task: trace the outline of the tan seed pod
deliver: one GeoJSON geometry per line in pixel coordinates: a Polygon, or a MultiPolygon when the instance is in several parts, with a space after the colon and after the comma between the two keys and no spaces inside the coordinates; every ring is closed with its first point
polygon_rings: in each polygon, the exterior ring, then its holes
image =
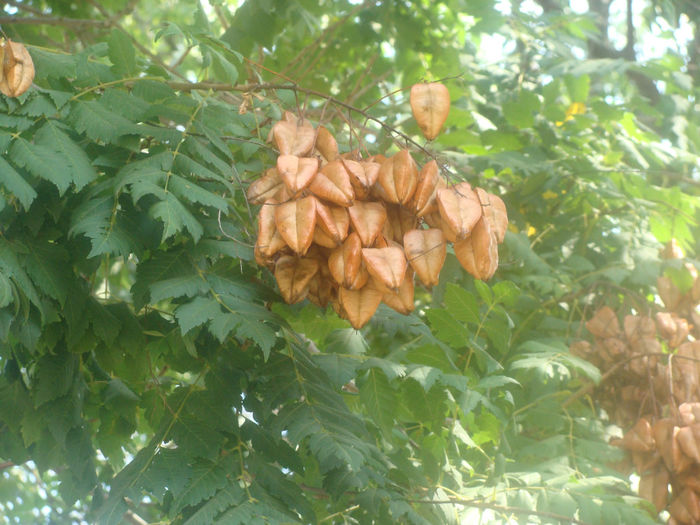
{"type": "Polygon", "coordinates": [[[26,48],[23,44],[7,40],[0,48],[0,57],[2,64],[2,73],[0,76],[0,92],[9,97],[15,97],[19,96],[28,90],[34,79],[35,71],[32,59],[26,48]]]}
{"type": "Polygon", "coordinates": [[[293,155],[280,155],[277,160],[277,170],[283,182],[293,196],[308,186],[317,174],[319,166],[319,161],[315,158],[300,157],[293,155]]]}
{"type": "Polygon", "coordinates": [[[358,234],[362,242],[362,245],[366,247],[372,246],[377,236],[382,230],[385,220],[386,222],[387,215],[385,207],[380,202],[371,202],[355,201],[353,205],[348,208],[351,223],[354,229],[358,234]]]}
{"type": "Polygon", "coordinates": [[[471,233],[473,229],[482,216],[482,207],[476,194],[468,183],[462,182],[450,188],[445,188],[437,190],[437,199],[439,207],[440,215],[443,220],[445,225],[452,231],[458,240],[466,239],[471,233]]]}
{"type": "Polygon", "coordinates": [[[470,237],[464,240],[460,240],[454,244],[454,250],[458,260],[464,269],[469,273],[476,278],[484,281],[490,279],[495,272],[498,266],[498,254],[497,243],[495,237],[491,231],[489,223],[483,220],[479,220],[476,224],[470,237]]]}
{"type": "Polygon", "coordinates": [[[373,286],[370,280],[367,285],[358,290],[350,290],[343,287],[339,288],[339,300],[343,310],[351,324],[356,330],[365,325],[371,318],[381,302],[383,294],[373,286]]]}
{"type": "Polygon", "coordinates": [[[336,160],[339,156],[339,151],[337,142],[333,135],[323,125],[319,125],[317,129],[316,145],[315,146],[326,162],[330,162],[336,160]]]}
{"type": "Polygon", "coordinates": [[[700,439],[700,424],[693,424],[693,425],[682,427],[678,430],[675,437],[683,453],[690,458],[696,463],[700,464],[700,448],[698,445],[698,439],[700,439]]]}
{"type": "Polygon", "coordinates": [[[377,180],[381,165],[375,162],[365,161],[361,162],[341,159],[349,175],[351,184],[354,190],[356,198],[363,200],[366,199],[377,180]]]}
{"type": "Polygon", "coordinates": [[[369,277],[369,275],[362,261],[362,245],[359,236],[353,232],[346,239],[342,246],[337,248],[330,253],[328,260],[328,265],[330,273],[333,278],[339,285],[352,290],[359,289],[365,285],[369,277]]]}
{"type": "Polygon", "coordinates": [[[310,153],[314,144],[315,132],[312,125],[308,121],[304,121],[299,125],[295,122],[291,122],[288,120],[283,120],[274,124],[271,131],[272,137],[281,155],[285,155],[304,156],[310,153]]]}
{"type": "Polygon", "coordinates": [[[623,438],[614,442],[615,445],[633,452],[649,452],[653,450],[655,445],[651,426],[648,420],[644,418],[638,419],[638,421],[633,428],[632,428],[624,434],[623,438]]]}
{"type": "Polygon", "coordinates": [[[388,202],[396,203],[404,205],[408,203],[414,194],[418,181],[418,174],[417,167],[408,150],[404,149],[386,160],[381,165],[378,176],[378,181],[383,190],[388,202]]]}
{"type": "Polygon", "coordinates": [[[247,193],[247,199],[252,204],[261,204],[275,195],[283,186],[283,182],[276,168],[268,168],[262,177],[254,181],[249,187],[247,193]]]}
{"type": "Polygon", "coordinates": [[[415,309],[414,294],[414,285],[413,270],[408,267],[404,280],[396,292],[390,292],[384,293],[382,300],[383,302],[396,311],[404,315],[407,315],[415,309]]]}
{"type": "Polygon", "coordinates": [[[282,296],[287,303],[292,304],[299,302],[305,298],[308,292],[308,286],[310,282],[319,269],[319,264],[317,260],[313,258],[300,258],[293,256],[282,256],[277,261],[275,265],[275,277],[282,296]]]}
{"type": "Polygon", "coordinates": [[[355,197],[348,173],[340,160],[328,162],[313,179],[309,185],[309,190],[323,200],[342,206],[347,207],[351,205],[355,197]]]}
{"type": "Polygon", "coordinates": [[[362,248],[362,257],[369,273],[375,280],[384,285],[391,290],[397,291],[403,282],[406,272],[407,264],[404,252],[402,248],[397,246],[389,246],[385,248],[362,248]]]}
{"type": "Polygon", "coordinates": [[[439,229],[431,228],[433,229],[417,229],[411,230],[405,233],[403,239],[403,245],[408,262],[424,285],[430,288],[439,283],[439,274],[446,258],[446,249],[447,245],[443,232],[439,229]]]}
{"type": "Polygon", "coordinates": [[[418,177],[418,183],[412,200],[411,205],[417,216],[421,217],[430,213],[439,211],[437,200],[437,190],[447,187],[445,181],[439,174],[438,166],[435,160],[431,160],[423,166],[418,177]]]}
{"type": "Polygon", "coordinates": [[[258,234],[256,242],[256,248],[260,253],[263,258],[268,259],[287,245],[277,228],[275,220],[275,212],[278,205],[275,201],[269,200],[263,204],[258,215],[258,234]]]}
{"type": "Polygon", "coordinates": [[[590,320],[586,322],[586,327],[595,337],[605,338],[614,337],[620,334],[620,329],[619,322],[615,313],[610,307],[605,306],[598,309],[590,320]]]}
{"type": "Polygon", "coordinates": [[[440,132],[448,116],[450,107],[450,97],[447,89],[442,83],[420,83],[412,86],[410,94],[410,104],[412,109],[413,115],[427,140],[433,140],[440,132]]]}
{"type": "Polygon", "coordinates": [[[305,254],[310,247],[313,237],[316,220],[316,200],[310,196],[301,199],[295,200],[276,206],[275,215],[275,223],[280,234],[290,248],[297,254],[305,254]]]}
{"type": "Polygon", "coordinates": [[[499,244],[503,242],[508,225],[507,210],[504,203],[500,197],[489,193],[482,189],[477,187],[476,192],[482,207],[483,216],[491,223],[491,227],[495,234],[499,244]]]}
{"type": "Polygon", "coordinates": [[[315,205],[317,217],[316,224],[317,229],[319,228],[335,243],[329,248],[334,248],[340,245],[345,238],[339,229],[334,216],[331,212],[330,208],[314,197],[310,197],[316,200],[315,205]]]}
{"type": "Polygon", "coordinates": [[[674,498],[669,508],[670,515],[681,524],[694,524],[700,522],[700,499],[694,491],[686,488],[674,498]]]}

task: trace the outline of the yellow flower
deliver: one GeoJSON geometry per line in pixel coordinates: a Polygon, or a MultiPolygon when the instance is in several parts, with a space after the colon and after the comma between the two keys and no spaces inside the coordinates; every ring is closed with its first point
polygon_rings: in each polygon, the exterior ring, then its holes
{"type": "Polygon", "coordinates": [[[567,108],[564,121],[557,121],[556,126],[560,127],[566,122],[573,119],[575,115],[584,114],[586,110],[585,104],[580,102],[574,102],[567,108]]]}

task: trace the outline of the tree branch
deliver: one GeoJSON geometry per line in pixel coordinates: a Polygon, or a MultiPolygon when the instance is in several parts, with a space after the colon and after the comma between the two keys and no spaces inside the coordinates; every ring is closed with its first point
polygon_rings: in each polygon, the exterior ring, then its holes
{"type": "Polygon", "coordinates": [[[110,21],[106,20],[78,19],[62,17],[41,16],[27,17],[4,16],[0,16],[0,25],[12,25],[16,24],[31,25],[47,25],[56,26],[79,27],[88,26],[101,27],[105,28],[110,26],[110,21]]]}

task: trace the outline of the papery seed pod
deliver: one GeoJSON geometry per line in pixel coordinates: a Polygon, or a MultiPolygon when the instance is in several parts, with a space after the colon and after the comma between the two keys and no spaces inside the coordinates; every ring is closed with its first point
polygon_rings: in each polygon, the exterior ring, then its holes
{"type": "Polygon", "coordinates": [[[437,190],[447,187],[445,181],[439,174],[438,166],[436,160],[431,160],[423,166],[418,177],[418,183],[412,201],[411,206],[417,216],[421,217],[432,212],[438,212],[439,208],[437,202],[437,190]]]}
{"type": "Polygon", "coordinates": [[[670,515],[679,522],[683,524],[694,524],[700,521],[700,499],[694,491],[686,489],[674,498],[669,508],[670,515]]]}
{"type": "Polygon", "coordinates": [[[34,79],[35,71],[32,59],[29,53],[23,44],[7,40],[0,48],[0,58],[2,62],[2,73],[0,76],[0,92],[9,97],[15,97],[19,96],[28,90],[34,79]]]}
{"type": "Polygon", "coordinates": [[[278,205],[274,200],[268,200],[263,204],[258,215],[258,233],[256,243],[256,248],[264,259],[268,259],[287,245],[284,239],[278,231],[275,220],[275,212],[278,205]]]}
{"type": "Polygon", "coordinates": [[[684,441],[685,433],[681,433],[681,428],[675,425],[672,430],[671,450],[671,454],[673,462],[673,472],[680,474],[692,466],[693,460],[685,454],[681,442],[684,441]],[[681,436],[679,440],[679,432],[681,436]]]}
{"type": "Polygon", "coordinates": [[[630,345],[634,345],[642,339],[647,338],[654,338],[656,334],[656,327],[654,322],[651,318],[647,317],[631,315],[627,315],[624,319],[623,325],[626,338],[630,345]]]}
{"type": "Polygon", "coordinates": [[[300,258],[293,256],[282,256],[277,260],[274,273],[281,295],[287,303],[292,304],[299,302],[305,298],[308,292],[308,286],[311,280],[317,272],[319,268],[319,264],[317,260],[312,258],[300,258]]]}
{"type": "Polygon", "coordinates": [[[433,229],[417,229],[411,230],[405,233],[403,239],[403,245],[408,262],[424,285],[430,288],[439,283],[439,274],[446,258],[446,240],[441,230],[432,228],[433,229]]]}
{"type": "Polygon", "coordinates": [[[384,225],[382,232],[387,239],[402,243],[404,233],[416,228],[418,221],[417,217],[409,209],[403,206],[387,203],[385,205],[387,213],[387,219],[384,225]]]}
{"type": "Polygon", "coordinates": [[[441,230],[447,241],[454,243],[458,240],[455,233],[445,223],[440,215],[439,211],[435,212],[432,212],[425,215],[423,217],[424,222],[432,228],[441,230]]]}
{"type": "Polygon", "coordinates": [[[343,164],[340,160],[328,162],[314,178],[309,185],[309,190],[317,196],[322,199],[340,206],[349,207],[352,203],[355,196],[351,185],[349,176],[343,164]]]}
{"type": "Polygon", "coordinates": [[[696,463],[700,464],[700,448],[698,445],[698,439],[700,439],[700,424],[693,424],[693,425],[682,427],[678,430],[675,437],[683,453],[696,463]]]}
{"type": "Polygon", "coordinates": [[[508,225],[507,210],[503,201],[498,196],[491,194],[480,188],[476,188],[475,190],[482,206],[482,213],[486,220],[490,222],[492,230],[495,234],[499,244],[503,242],[508,225]]]}
{"type": "Polygon", "coordinates": [[[355,201],[353,205],[348,208],[351,224],[360,237],[363,246],[367,247],[372,245],[377,236],[381,231],[387,216],[385,207],[380,202],[371,202],[355,201]]]}
{"type": "Polygon", "coordinates": [[[362,245],[359,236],[354,232],[347,237],[342,246],[332,251],[328,259],[328,267],[333,278],[340,286],[354,290],[361,288],[365,285],[369,277],[369,275],[362,261],[362,245]]]}
{"type": "Polygon", "coordinates": [[[672,311],[677,309],[683,297],[681,293],[669,277],[663,276],[657,277],[657,287],[658,293],[667,309],[672,311]]]}
{"type": "Polygon", "coordinates": [[[414,194],[418,181],[418,174],[417,167],[411,156],[409,151],[404,149],[383,162],[379,171],[378,182],[384,191],[388,202],[396,203],[404,205],[408,203],[414,194]]]}
{"type": "Polygon", "coordinates": [[[454,250],[458,260],[464,269],[469,273],[476,278],[484,281],[490,279],[495,272],[498,266],[498,252],[496,238],[491,231],[489,223],[484,220],[479,220],[476,224],[470,237],[464,240],[460,240],[454,244],[454,250]]]}
{"type": "Polygon", "coordinates": [[[696,423],[700,423],[700,402],[686,402],[679,405],[678,410],[679,416],[684,426],[692,425],[696,423]]]}
{"type": "Polygon", "coordinates": [[[283,186],[283,182],[276,168],[268,168],[262,177],[254,181],[249,187],[247,191],[247,199],[252,204],[261,204],[275,195],[281,188],[283,186]]]}
{"type": "Polygon", "coordinates": [[[471,188],[470,183],[462,182],[450,188],[444,188],[437,191],[437,199],[439,207],[440,215],[446,225],[451,229],[458,240],[466,239],[471,233],[473,229],[482,216],[482,207],[477,195],[471,188]]]}
{"type": "Polygon", "coordinates": [[[412,86],[410,94],[410,103],[414,117],[427,140],[433,140],[440,132],[448,116],[450,107],[450,97],[447,89],[442,83],[420,83],[412,86]]]}
{"type": "Polygon", "coordinates": [[[292,155],[280,155],[277,160],[277,170],[285,185],[293,196],[308,186],[317,174],[319,166],[319,161],[315,158],[300,157],[292,155]]]}
{"type": "MultiPolygon", "coordinates": [[[[315,207],[317,216],[316,225],[316,229],[320,228],[332,241],[334,245],[326,247],[334,248],[340,245],[344,239],[343,232],[339,229],[334,216],[331,211],[330,208],[314,197],[310,197],[316,200],[315,207]]],[[[345,228],[345,234],[347,231],[347,225],[345,228]]]]}
{"type": "Polygon", "coordinates": [[[620,334],[620,329],[619,322],[615,313],[610,307],[605,306],[598,309],[590,320],[586,322],[586,327],[594,336],[602,338],[614,337],[620,334]]]}
{"type": "Polygon", "coordinates": [[[297,254],[305,254],[310,247],[313,237],[316,220],[316,200],[310,196],[301,199],[295,200],[276,206],[275,215],[275,223],[280,234],[290,248],[297,254]]]}
{"type": "Polygon", "coordinates": [[[415,309],[414,294],[414,287],[413,270],[408,267],[403,281],[396,292],[392,292],[384,293],[382,299],[383,302],[396,311],[404,315],[407,315],[415,309]]]}
{"type": "Polygon", "coordinates": [[[317,129],[317,134],[315,147],[327,163],[335,160],[339,157],[338,143],[334,137],[323,125],[319,125],[317,129]]]}
{"type": "Polygon", "coordinates": [[[303,121],[300,126],[285,119],[274,124],[271,131],[272,137],[281,155],[285,155],[304,156],[310,153],[314,145],[315,131],[312,125],[307,121],[303,121]]]}
{"type": "Polygon", "coordinates": [[[351,290],[344,288],[339,288],[339,301],[352,326],[356,329],[358,329],[365,325],[372,317],[381,302],[383,294],[373,286],[370,280],[365,286],[358,290],[351,290]]]}
{"type": "Polygon", "coordinates": [[[385,248],[362,248],[362,257],[369,273],[374,279],[388,288],[394,291],[398,290],[402,283],[406,274],[407,264],[404,252],[400,247],[394,246],[389,246],[385,248]]]}
{"type": "Polygon", "coordinates": [[[630,451],[637,452],[649,452],[653,450],[655,444],[650,423],[647,419],[641,417],[635,425],[635,426],[625,433],[622,439],[615,441],[615,445],[630,451]]]}
{"type": "Polygon", "coordinates": [[[376,162],[365,161],[359,162],[351,160],[345,160],[341,159],[349,175],[351,184],[354,190],[356,198],[363,200],[367,198],[375,184],[379,174],[380,164],[376,162]]]}

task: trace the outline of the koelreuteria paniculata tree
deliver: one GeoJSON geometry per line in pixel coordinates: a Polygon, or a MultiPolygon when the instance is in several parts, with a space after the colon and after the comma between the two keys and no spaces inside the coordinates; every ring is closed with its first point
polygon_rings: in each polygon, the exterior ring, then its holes
{"type": "MultiPolygon", "coordinates": [[[[585,324],[601,306],[647,318],[670,281],[683,294],[694,286],[685,265],[697,257],[698,133],[695,10],[681,2],[644,2],[643,12],[606,12],[592,1],[588,13],[565,0],[535,2],[262,0],[208,2],[11,0],[0,17],[4,36],[0,114],[0,517],[24,523],[437,523],[489,522],[654,523],[667,507],[678,524],[693,513],[691,495],[661,500],[657,479],[642,471],[641,499],[619,465],[626,453],[614,444],[639,418],[619,419],[602,396],[612,377],[601,362],[568,347],[586,337],[585,324]],[[635,45],[659,26],[691,37],[675,46],[662,38],[655,52],[635,45]],[[665,260],[659,249],[674,237],[683,250],[682,259],[665,260]],[[29,58],[36,74],[27,85],[29,58]]],[[[674,403],[643,404],[649,425],[693,412],[674,403]]],[[[675,364],[680,347],[661,338],[653,362],[675,364]]]]}

